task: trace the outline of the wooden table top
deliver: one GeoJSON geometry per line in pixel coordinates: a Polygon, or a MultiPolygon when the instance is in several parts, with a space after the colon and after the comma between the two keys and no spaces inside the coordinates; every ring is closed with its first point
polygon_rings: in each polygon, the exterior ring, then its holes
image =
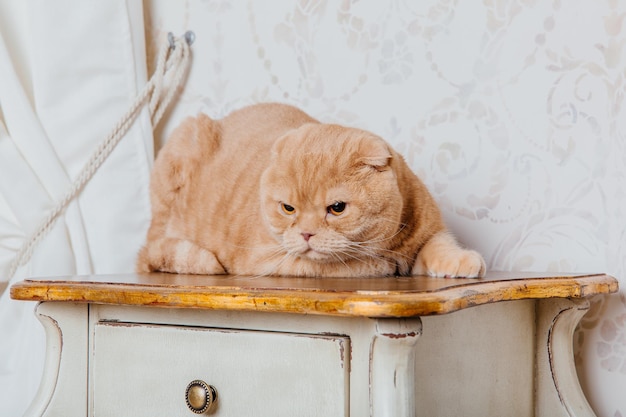
{"type": "Polygon", "coordinates": [[[382,317],[408,317],[443,314],[478,305],[511,300],[557,298],[580,298],[617,292],[618,284],[616,278],[603,274],[544,274],[517,272],[491,272],[483,279],[450,279],[423,277],[317,278],[181,275],[161,273],[75,276],[69,277],[27,279],[12,286],[10,292],[12,299],[33,301],[76,302],[104,304],[252,311],[281,312],[343,316],[382,317]]]}

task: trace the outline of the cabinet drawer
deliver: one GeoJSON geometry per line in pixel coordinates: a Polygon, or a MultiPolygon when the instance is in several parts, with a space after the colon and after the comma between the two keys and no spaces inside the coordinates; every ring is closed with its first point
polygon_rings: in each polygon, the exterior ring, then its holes
{"type": "Polygon", "coordinates": [[[203,380],[217,389],[218,401],[206,414],[214,416],[347,416],[349,400],[349,338],[340,336],[308,335],[270,332],[108,322],[95,324],[90,366],[92,374],[90,390],[92,415],[96,417],[143,416],[196,416],[186,405],[185,393],[188,384],[194,380],[203,380]]]}

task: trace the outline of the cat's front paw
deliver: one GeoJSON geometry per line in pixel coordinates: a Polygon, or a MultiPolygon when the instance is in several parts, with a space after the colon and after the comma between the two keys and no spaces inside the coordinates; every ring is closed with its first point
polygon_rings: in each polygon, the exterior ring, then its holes
{"type": "Polygon", "coordinates": [[[483,277],[486,271],[486,267],[485,262],[482,257],[478,252],[461,248],[452,236],[447,233],[443,232],[436,235],[429,240],[419,252],[412,271],[412,275],[426,275],[436,277],[448,277],[455,278],[459,277],[472,278],[483,277]]]}
{"type": "Polygon", "coordinates": [[[213,253],[201,247],[189,240],[165,237],[149,240],[146,244],[140,251],[136,267],[137,272],[143,273],[159,271],[164,272],[184,274],[192,274],[211,275],[226,274],[225,270],[213,253]]]}

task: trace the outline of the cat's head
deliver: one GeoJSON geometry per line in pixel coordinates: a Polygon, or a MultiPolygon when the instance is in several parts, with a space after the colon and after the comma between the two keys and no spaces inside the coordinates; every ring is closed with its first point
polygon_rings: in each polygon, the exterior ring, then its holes
{"type": "Polygon", "coordinates": [[[392,167],[393,152],[384,140],[366,131],[333,125],[311,123],[289,132],[274,144],[270,164],[261,177],[261,201],[264,218],[270,231],[287,253],[300,258],[323,262],[345,262],[349,260],[378,254],[398,232],[403,204],[395,173],[392,167]]]}

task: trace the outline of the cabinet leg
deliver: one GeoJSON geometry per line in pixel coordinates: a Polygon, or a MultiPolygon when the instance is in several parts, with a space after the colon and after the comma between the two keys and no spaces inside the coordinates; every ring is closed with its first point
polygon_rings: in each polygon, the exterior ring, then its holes
{"type": "Polygon", "coordinates": [[[376,321],[376,331],[370,346],[370,399],[371,415],[377,417],[415,417],[415,410],[414,394],[416,380],[415,369],[415,345],[422,331],[422,324],[420,318],[410,319],[381,319],[376,321]]]}
{"type": "Polygon", "coordinates": [[[87,331],[87,304],[48,303],[39,303],[36,310],[36,314],[44,328],[46,336],[46,353],[43,377],[33,403],[29,407],[24,415],[28,417],[53,416],[76,417],[87,415],[87,354],[88,350],[87,331]]]}
{"type": "Polygon", "coordinates": [[[536,371],[536,415],[556,417],[562,416],[573,417],[591,417],[595,415],[588,403],[580,386],[574,363],[573,350],[573,333],[578,323],[590,307],[588,300],[558,299],[537,300],[536,315],[537,324],[536,371]]]}

